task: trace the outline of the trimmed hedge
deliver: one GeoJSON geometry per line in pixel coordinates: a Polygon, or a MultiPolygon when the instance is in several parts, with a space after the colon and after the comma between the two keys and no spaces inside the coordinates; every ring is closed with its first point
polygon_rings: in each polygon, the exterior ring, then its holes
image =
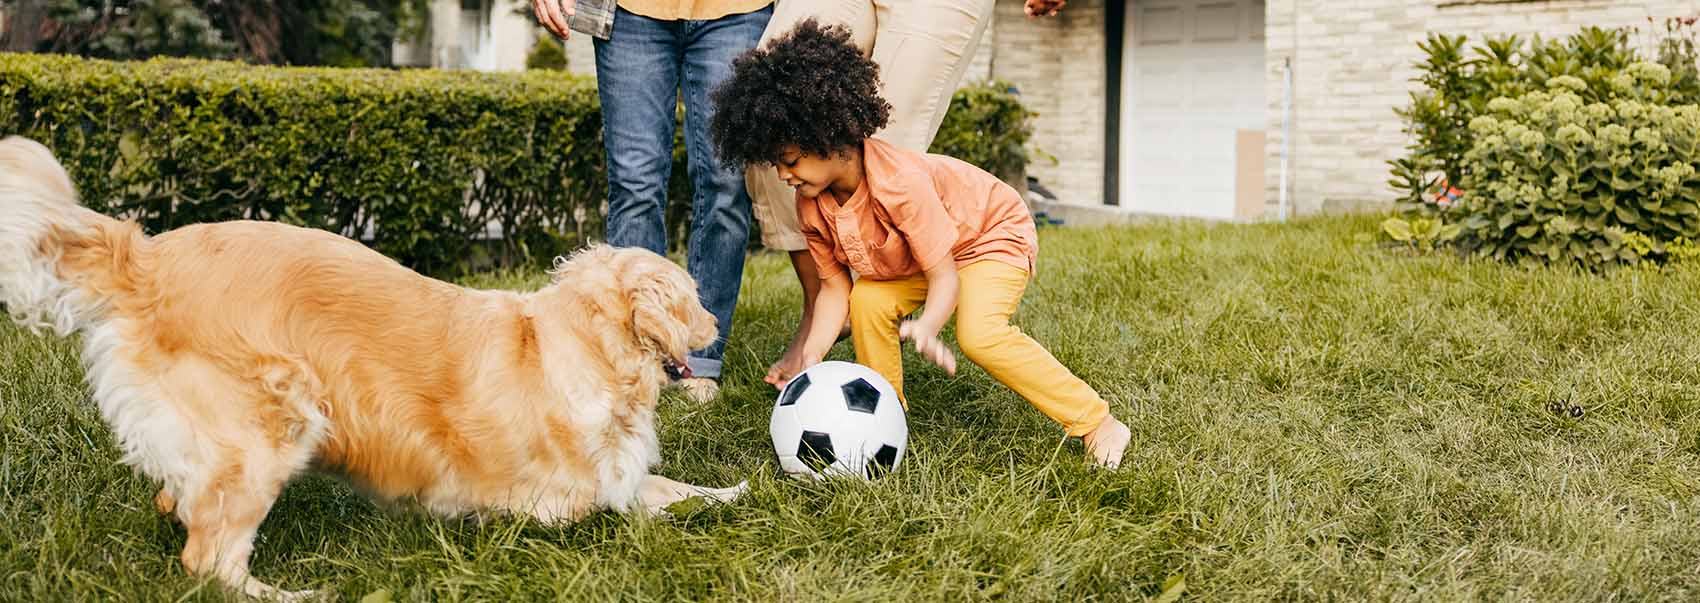
{"type": "MultiPolygon", "coordinates": [[[[233,62],[181,59],[117,62],[53,55],[0,53],[0,135],[19,134],[43,141],[64,161],[88,206],[104,213],[137,220],[150,233],[189,224],[237,219],[273,220],[328,230],[365,241],[379,251],[425,273],[452,274],[492,262],[505,265],[547,259],[601,237],[606,193],[599,104],[593,79],[551,71],[493,74],[464,71],[260,67],[233,62]]],[[[987,82],[957,92],[934,147],[1003,175],[1026,163],[1027,112],[1000,82],[987,82]]],[[[675,248],[681,245],[689,217],[690,190],[682,152],[676,148],[668,214],[675,248]]]]}
{"type": "Polygon", "coordinates": [[[105,213],[136,219],[151,233],[187,224],[246,218],[288,222],[362,238],[383,253],[424,272],[447,273],[465,268],[490,222],[500,224],[500,238],[491,249],[508,260],[563,251],[599,235],[605,185],[595,84],[556,72],[493,75],[450,71],[255,67],[232,62],[168,59],[139,62],[110,62],[51,55],[0,54],[0,133],[26,135],[49,145],[66,165],[89,207],[105,213]]]}

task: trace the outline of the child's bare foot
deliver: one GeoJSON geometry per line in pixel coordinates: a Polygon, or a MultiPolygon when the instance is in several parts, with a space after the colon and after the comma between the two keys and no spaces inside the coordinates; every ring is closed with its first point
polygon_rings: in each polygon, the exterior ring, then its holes
{"type": "Polygon", "coordinates": [[[1128,427],[1113,416],[1108,416],[1095,430],[1085,435],[1083,439],[1088,453],[1096,465],[1109,469],[1117,469],[1131,438],[1131,433],[1128,427]]]}

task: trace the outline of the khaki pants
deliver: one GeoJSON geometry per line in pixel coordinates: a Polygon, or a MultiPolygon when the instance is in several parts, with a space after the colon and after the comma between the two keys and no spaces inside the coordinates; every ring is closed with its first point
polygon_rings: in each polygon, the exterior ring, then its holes
{"type": "MultiPolygon", "coordinates": [[[[1021,300],[1029,275],[1026,271],[998,261],[979,261],[959,269],[960,291],[956,316],[958,346],[966,357],[1065,428],[1070,436],[1083,436],[1093,431],[1109,416],[1108,405],[1093,388],[1068,370],[1043,346],[1008,322],[1021,300]]],[[[903,391],[900,322],[926,300],[927,280],[919,276],[883,282],[864,278],[855,282],[850,297],[850,320],[857,362],[872,369],[892,383],[907,408],[903,391]]]]}
{"type": "MultiPolygon", "coordinates": [[[[779,0],[761,40],[761,45],[789,31],[796,23],[812,16],[824,25],[843,24],[852,32],[852,42],[880,67],[881,96],[892,105],[889,124],[875,136],[911,151],[926,152],[936,132],[991,17],[996,0],[779,0]]],[[[772,165],[751,165],[746,172],[746,185],[753,202],[753,214],[760,224],[762,243],[770,249],[792,251],[807,249],[798,221],[793,189],[780,180],[772,165]]]]}

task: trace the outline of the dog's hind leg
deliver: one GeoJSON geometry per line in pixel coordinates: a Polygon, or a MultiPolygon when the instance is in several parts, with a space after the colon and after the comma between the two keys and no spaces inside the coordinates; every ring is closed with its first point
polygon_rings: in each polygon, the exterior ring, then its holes
{"type": "Polygon", "coordinates": [[[223,449],[210,480],[199,490],[185,496],[178,515],[189,533],[182,554],[183,567],[192,575],[211,577],[251,597],[291,600],[303,597],[311,593],[281,591],[254,578],[249,573],[248,564],[256,532],[291,473],[267,451],[228,447],[223,449]]]}
{"type": "Polygon", "coordinates": [[[181,558],[190,574],[210,576],[252,597],[292,600],[310,596],[310,592],[283,592],[250,576],[248,564],[256,531],[288,480],[303,469],[324,436],[327,422],[317,403],[320,387],[297,363],[281,362],[263,365],[250,381],[244,407],[253,412],[236,429],[227,431],[200,487],[185,494],[177,504],[178,516],[189,532],[181,558]]]}

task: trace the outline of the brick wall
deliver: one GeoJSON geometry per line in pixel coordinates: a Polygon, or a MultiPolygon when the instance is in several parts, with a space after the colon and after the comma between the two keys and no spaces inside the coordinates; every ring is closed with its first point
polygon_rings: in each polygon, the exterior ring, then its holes
{"type": "Polygon", "coordinates": [[[1103,203],[1104,156],[1106,101],[1106,39],[1104,35],[1104,0],[1090,0],[1070,3],[1060,17],[1064,35],[1059,45],[1063,79],[1060,83],[1056,128],[1048,140],[1039,140],[1037,144],[1057,157],[1060,164],[1053,168],[1053,182],[1059,195],[1067,200],[1097,205],[1103,203]]]}
{"type": "MultiPolygon", "coordinates": [[[[1074,0],[1056,17],[1031,19],[1024,14],[1022,0],[998,0],[993,22],[981,44],[990,47],[986,74],[1009,81],[1019,89],[1024,104],[1039,114],[1035,119],[1033,145],[1055,157],[1055,163],[1041,156],[1027,170],[1067,202],[1094,205],[1103,203],[1105,86],[1105,41],[1102,24],[1105,0],[1074,0]]],[[[979,73],[971,70],[964,80],[973,81],[979,73]]]]}
{"type": "Polygon", "coordinates": [[[1385,161],[1400,155],[1408,140],[1393,108],[1406,105],[1421,54],[1416,45],[1432,30],[1480,38],[1485,33],[1567,35],[1588,24],[1607,27],[1645,25],[1647,17],[1700,14],[1700,0],[1558,0],[1527,2],[1452,2],[1424,0],[1269,0],[1267,17],[1268,185],[1270,204],[1276,203],[1279,191],[1283,80],[1282,65],[1290,57],[1294,72],[1290,189],[1293,208],[1300,213],[1389,202],[1395,194],[1385,183],[1389,175],[1385,161]]]}
{"type": "Polygon", "coordinates": [[[991,20],[986,23],[984,36],[976,48],[975,53],[964,73],[963,79],[965,83],[985,79],[990,76],[992,59],[996,51],[996,46],[994,42],[997,19],[995,13],[991,20]]]}

